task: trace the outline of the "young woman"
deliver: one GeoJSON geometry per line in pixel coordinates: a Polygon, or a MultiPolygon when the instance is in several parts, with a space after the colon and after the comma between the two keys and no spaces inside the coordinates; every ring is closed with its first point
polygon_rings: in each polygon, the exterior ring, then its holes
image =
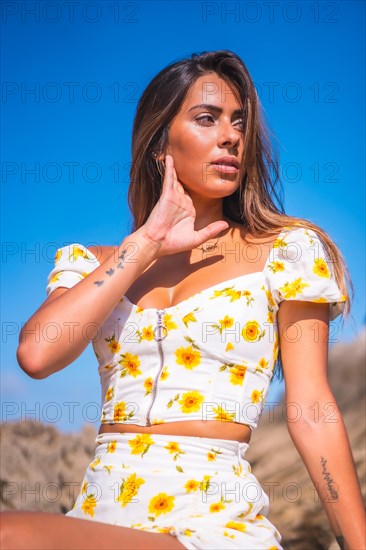
{"type": "Polygon", "coordinates": [[[47,284],[48,297],[23,328],[17,355],[20,366],[33,378],[44,378],[72,363],[92,341],[98,362],[103,394],[101,420],[94,458],[87,471],[74,506],[65,516],[33,513],[3,514],[3,548],[71,549],[84,548],[186,548],[281,549],[281,535],[268,518],[269,500],[245,459],[252,430],[257,426],[275,368],[283,368],[287,402],[295,402],[302,412],[299,422],[288,424],[290,434],[321,497],[331,525],[342,547],[350,549],[365,548],[365,518],[360,488],[344,424],[327,381],[327,345],[329,321],[349,312],[350,301],[345,280],[350,278],[340,251],[322,229],[309,221],[289,216],[276,206],[276,164],[271,153],[254,85],[242,60],[232,52],[224,50],[192,55],[165,68],[150,82],[139,102],[133,128],[131,182],[128,201],[135,221],[131,232],[118,247],[87,247],[77,242],[59,249],[47,284]],[[51,322],[75,327],[72,342],[66,330],[56,343],[45,341],[35,344],[22,337],[26,332],[51,322]],[[329,402],[334,404],[336,423],[322,422],[329,402]],[[315,402],[322,414],[316,423],[312,413],[315,402]]]}

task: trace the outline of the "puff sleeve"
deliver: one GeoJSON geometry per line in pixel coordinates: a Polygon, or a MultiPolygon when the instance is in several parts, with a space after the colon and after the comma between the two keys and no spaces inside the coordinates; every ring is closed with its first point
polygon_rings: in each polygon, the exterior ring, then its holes
{"type": "Polygon", "coordinates": [[[271,293],[277,304],[284,300],[291,300],[308,301],[322,303],[329,303],[330,319],[331,321],[343,313],[347,296],[343,295],[335,279],[332,263],[326,254],[326,249],[317,233],[310,229],[301,227],[294,229],[286,228],[275,242],[270,259],[266,268],[266,275],[271,293]]]}
{"type": "Polygon", "coordinates": [[[96,268],[101,264],[93,253],[80,243],[74,243],[58,249],[55,256],[55,263],[54,267],[48,276],[46,290],[47,296],[57,288],[62,287],[70,288],[82,280],[96,268]]]}

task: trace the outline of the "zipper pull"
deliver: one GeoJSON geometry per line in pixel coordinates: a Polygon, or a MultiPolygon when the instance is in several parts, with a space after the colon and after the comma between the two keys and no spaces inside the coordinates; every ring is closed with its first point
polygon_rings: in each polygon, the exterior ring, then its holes
{"type": "Polygon", "coordinates": [[[158,322],[154,329],[154,337],[156,341],[160,342],[165,339],[168,333],[168,331],[166,327],[162,323],[162,317],[165,311],[165,309],[158,309],[157,312],[158,318],[158,322]],[[162,332],[164,332],[163,336],[162,332]]]}

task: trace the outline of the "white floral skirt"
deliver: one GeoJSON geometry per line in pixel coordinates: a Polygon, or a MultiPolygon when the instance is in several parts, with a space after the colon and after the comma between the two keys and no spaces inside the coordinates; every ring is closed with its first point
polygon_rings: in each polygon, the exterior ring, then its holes
{"type": "Polygon", "coordinates": [[[268,519],[269,499],[251,470],[250,464],[244,459],[248,444],[228,440],[197,437],[133,433],[107,433],[96,436],[95,458],[88,467],[80,491],[73,508],[65,515],[159,533],[170,533],[176,537],[186,549],[219,549],[282,550],[280,533],[268,519]]]}

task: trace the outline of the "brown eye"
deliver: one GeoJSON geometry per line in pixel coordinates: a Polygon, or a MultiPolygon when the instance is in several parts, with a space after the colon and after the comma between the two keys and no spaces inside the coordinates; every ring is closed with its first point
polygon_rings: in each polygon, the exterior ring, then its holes
{"type": "Polygon", "coordinates": [[[198,118],[196,118],[196,120],[200,125],[201,123],[201,121],[205,120],[210,119],[209,122],[212,121],[210,122],[214,121],[214,119],[212,115],[204,115],[198,118]]]}

